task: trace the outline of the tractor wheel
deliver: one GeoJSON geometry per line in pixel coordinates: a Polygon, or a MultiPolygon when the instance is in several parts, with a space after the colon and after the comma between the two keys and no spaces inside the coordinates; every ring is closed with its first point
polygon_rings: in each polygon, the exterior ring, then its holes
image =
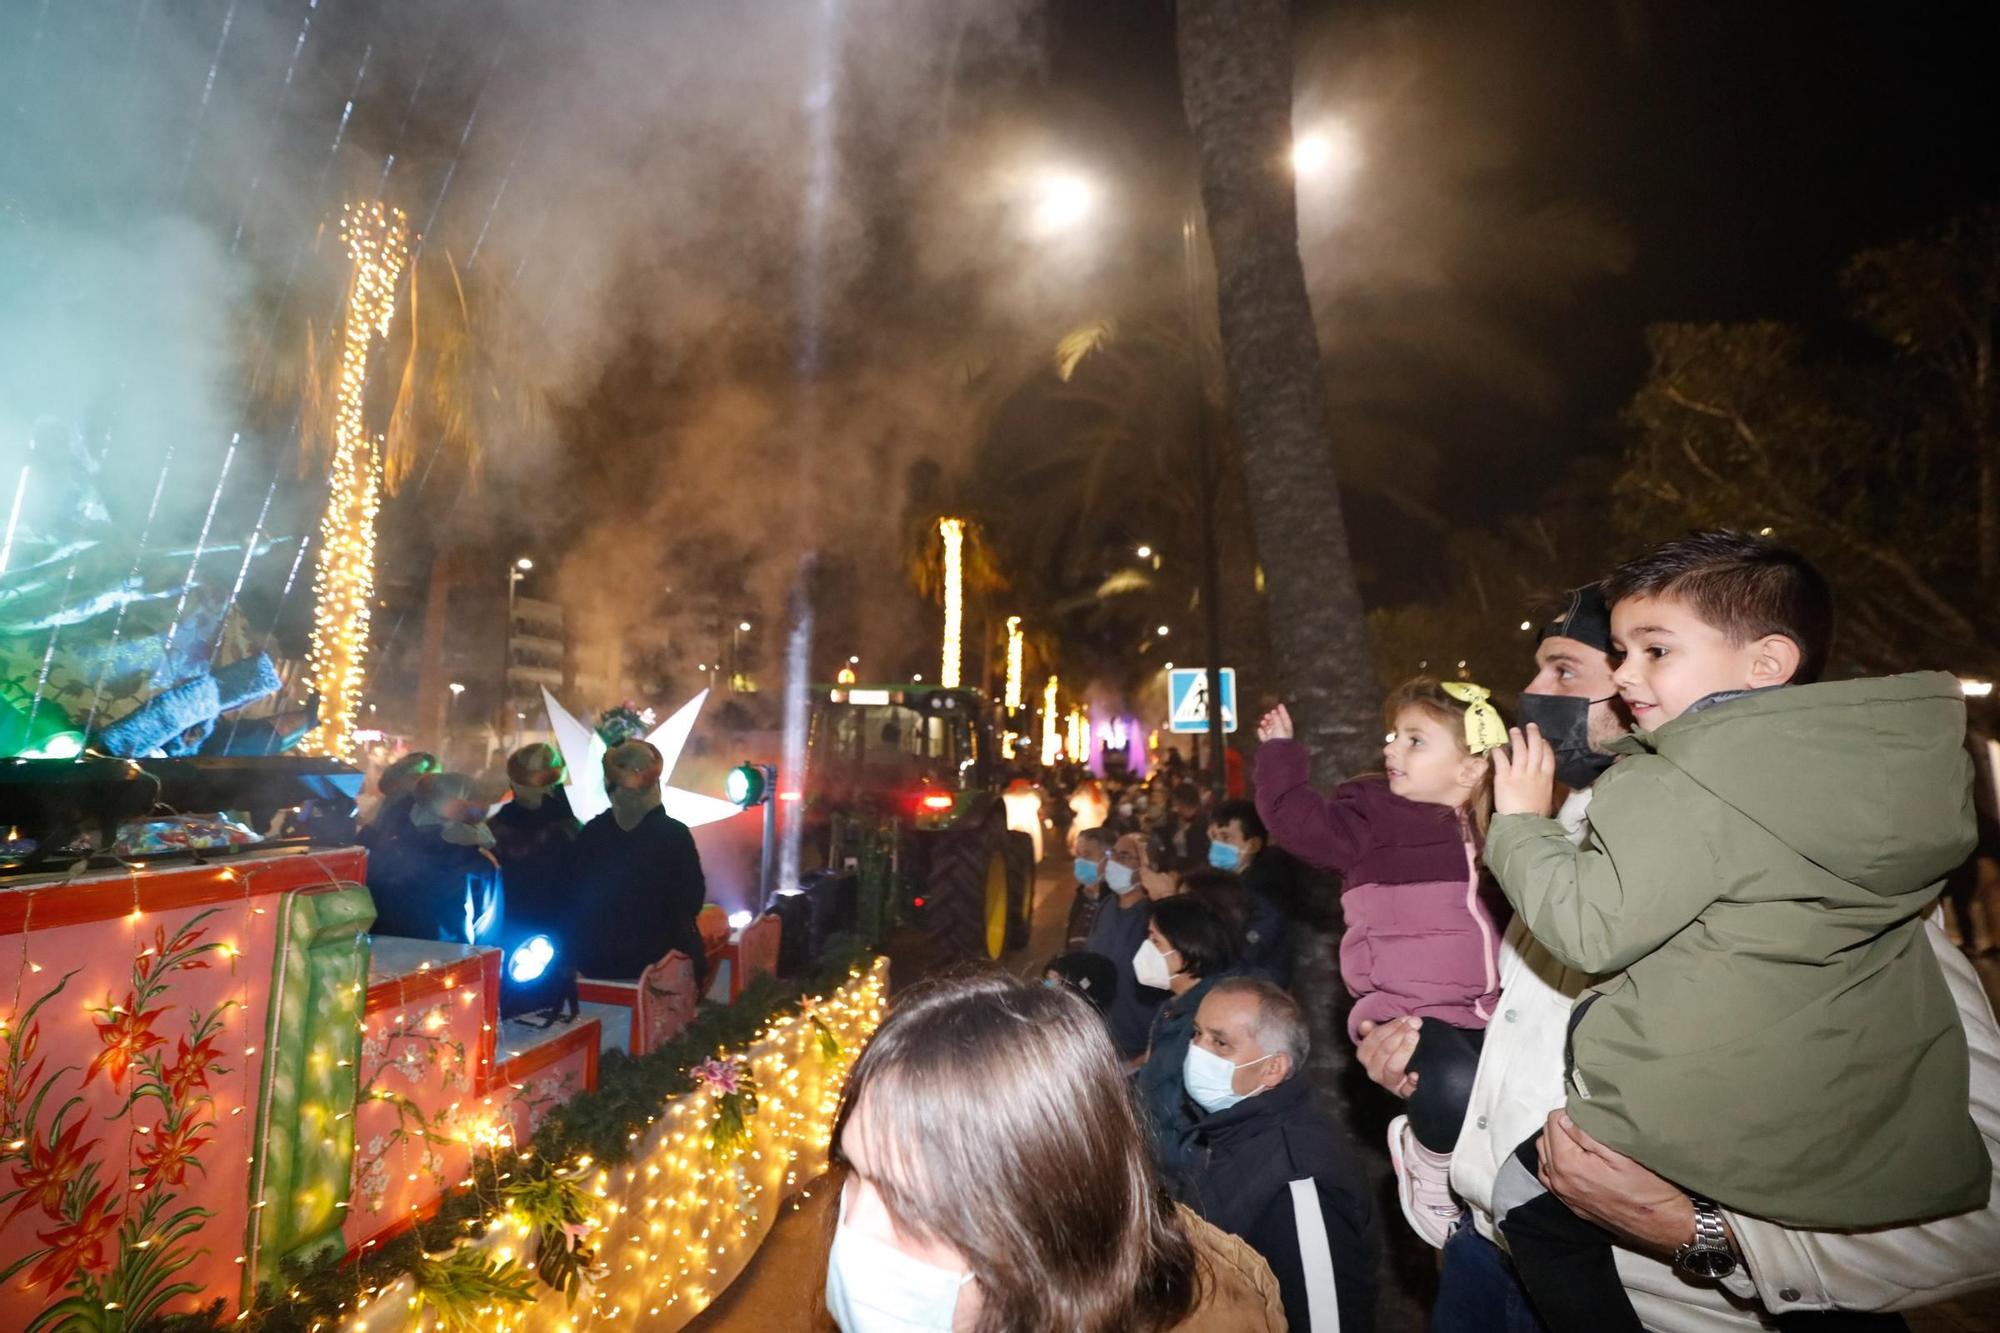
{"type": "Polygon", "coordinates": [[[927,886],[930,917],[935,924],[934,933],[947,955],[956,959],[999,958],[1006,944],[1008,901],[1008,871],[1002,848],[984,828],[968,829],[940,839],[933,847],[927,886]]]}
{"type": "Polygon", "coordinates": [[[1004,834],[1003,849],[1008,875],[1008,923],[1006,933],[1006,947],[1010,950],[1024,948],[1029,942],[1035,883],[1036,868],[1033,839],[1029,834],[1010,829],[1004,834]]]}

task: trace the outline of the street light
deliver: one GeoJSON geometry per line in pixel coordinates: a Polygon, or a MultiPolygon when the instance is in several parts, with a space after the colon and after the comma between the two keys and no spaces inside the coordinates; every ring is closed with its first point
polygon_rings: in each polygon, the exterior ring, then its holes
{"type": "Polygon", "coordinates": [[[1170,634],[1170,626],[1163,624],[1156,627],[1156,636],[1164,638],[1170,634]]]}
{"type": "Polygon", "coordinates": [[[1326,184],[1340,184],[1359,167],[1361,158],[1358,141],[1351,127],[1340,121],[1331,121],[1294,137],[1291,153],[1291,165],[1298,180],[1326,184]]]}
{"type": "Polygon", "coordinates": [[[1142,560],[1150,559],[1153,554],[1153,549],[1148,545],[1142,544],[1136,548],[1136,556],[1142,560]]]}
{"type": "MultiPolygon", "coordinates": [[[[512,704],[514,696],[512,684],[513,657],[512,646],[514,632],[518,583],[535,567],[532,558],[524,555],[514,559],[508,573],[507,619],[503,630],[503,663],[502,684],[503,706],[512,704]]],[[[510,746],[519,739],[520,729],[518,725],[513,728],[510,746]]]]}
{"type": "Polygon", "coordinates": [[[1032,219],[1035,230],[1045,236],[1069,230],[1082,222],[1094,211],[1098,192],[1096,186],[1085,176],[1070,170],[1052,169],[1043,173],[1036,183],[1032,219]]]}

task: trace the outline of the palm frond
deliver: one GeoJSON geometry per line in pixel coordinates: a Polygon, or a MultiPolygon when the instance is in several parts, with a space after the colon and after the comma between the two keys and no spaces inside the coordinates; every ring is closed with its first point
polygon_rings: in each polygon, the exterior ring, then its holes
{"type": "Polygon", "coordinates": [[[1115,320],[1106,319],[1091,322],[1072,331],[1058,341],[1055,351],[1055,367],[1058,378],[1066,384],[1070,381],[1080,363],[1094,351],[1104,346],[1116,334],[1115,320]]]}

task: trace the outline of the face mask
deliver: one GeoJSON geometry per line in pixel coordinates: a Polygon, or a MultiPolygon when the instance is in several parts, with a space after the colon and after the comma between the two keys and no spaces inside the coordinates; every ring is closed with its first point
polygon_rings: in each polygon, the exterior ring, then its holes
{"type": "Polygon", "coordinates": [[[1132,816],[1134,812],[1134,808],[1131,802],[1121,802],[1117,807],[1117,811],[1121,816],[1128,817],[1132,816]]]}
{"type": "Polygon", "coordinates": [[[1242,859],[1242,849],[1238,846],[1217,841],[1210,841],[1208,849],[1208,861],[1212,867],[1229,872],[1235,872],[1240,866],[1242,859]]]}
{"type": "Polygon", "coordinates": [[[974,1279],[971,1273],[956,1273],[919,1261],[878,1239],[850,1228],[845,1221],[844,1210],[830,1250],[825,1293],[826,1309],[844,1333],[950,1333],[960,1290],[974,1279]]]}
{"type": "Polygon", "coordinates": [[[443,841],[453,845],[485,849],[495,846],[495,838],[485,823],[469,823],[449,822],[442,825],[440,831],[443,841]]]}
{"type": "Polygon", "coordinates": [[[1163,953],[1150,938],[1140,945],[1133,958],[1134,976],[1140,985],[1162,990],[1169,989],[1172,975],[1163,953]]]}
{"type": "Polygon", "coordinates": [[[1557,761],[1556,776],[1573,791],[1587,788],[1614,762],[1614,757],[1594,751],[1589,740],[1589,711],[1593,704],[1609,700],[1594,701],[1574,696],[1524,693],[1519,696],[1520,726],[1535,724],[1555,751],[1557,761]]]}
{"type": "Polygon", "coordinates": [[[629,832],[636,828],[652,810],[662,805],[662,795],[657,785],[638,789],[614,787],[608,793],[614,818],[620,829],[629,832]]]}
{"type": "Polygon", "coordinates": [[[1131,891],[1136,874],[1132,868],[1116,861],[1108,861],[1104,868],[1104,883],[1115,893],[1121,895],[1131,891]]]}
{"type": "Polygon", "coordinates": [[[1096,860],[1079,856],[1074,861],[1075,876],[1080,883],[1087,886],[1097,884],[1101,876],[1101,868],[1096,860]]]}
{"type": "Polygon", "coordinates": [[[1238,1066],[1199,1045],[1190,1045],[1184,1058],[1183,1081],[1186,1092],[1206,1112],[1215,1113],[1236,1105],[1252,1094],[1238,1094],[1233,1089],[1233,1077],[1236,1070],[1253,1066],[1273,1057],[1276,1052],[1238,1066]]]}
{"type": "Polygon", "coordinates": [[[513,783],[513,800],[524,809],[532,811],[537,809],[542,805],[553,785],[539,785],[522,782],[513,783]]]}

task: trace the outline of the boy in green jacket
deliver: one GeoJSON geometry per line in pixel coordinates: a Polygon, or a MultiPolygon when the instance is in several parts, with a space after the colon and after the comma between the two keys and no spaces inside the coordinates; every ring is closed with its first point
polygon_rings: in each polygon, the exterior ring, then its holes
{"type": "MultiPolygon", "coordinates": [[[[1756,536],[1711,530],[1689,534],[1617,569],[1607,581],[1618,691],[1636,721],[1620,761],[1594,785],[1588,842],[1579,850],[1550,818],[1554,755],[1533,727],[1496,760],[1496,811],[1484,855],[1533,935],[1564,964],[1608,978],[1579,1000],[1569,1026],[1568,1115],[1580,1130],[1686,1188],[1709,1223],[1676,1258],[1695,1275],[1725,1240],[1715,1203],[1796,1227],[1840,1230],[1903,1223],[1986,1206],[1991,1166],[1969,1109],[1968,1052],[1952,999],[1920,929],[1946,875],[1968,855],[1975,833],[1962,697],[1954,678],[1941,672],[1817,685],[1832,639],[1831,593],[1804,558],[1756,536]]],[[[1537,1183],[1538,1142],[1530,1139],[1500,1180],[1501,1230],[1540,1313],[1552,1329],[1640,1330],[1612,1264],[1610,1234],[1575,1215],[1537,1183]]]]}

